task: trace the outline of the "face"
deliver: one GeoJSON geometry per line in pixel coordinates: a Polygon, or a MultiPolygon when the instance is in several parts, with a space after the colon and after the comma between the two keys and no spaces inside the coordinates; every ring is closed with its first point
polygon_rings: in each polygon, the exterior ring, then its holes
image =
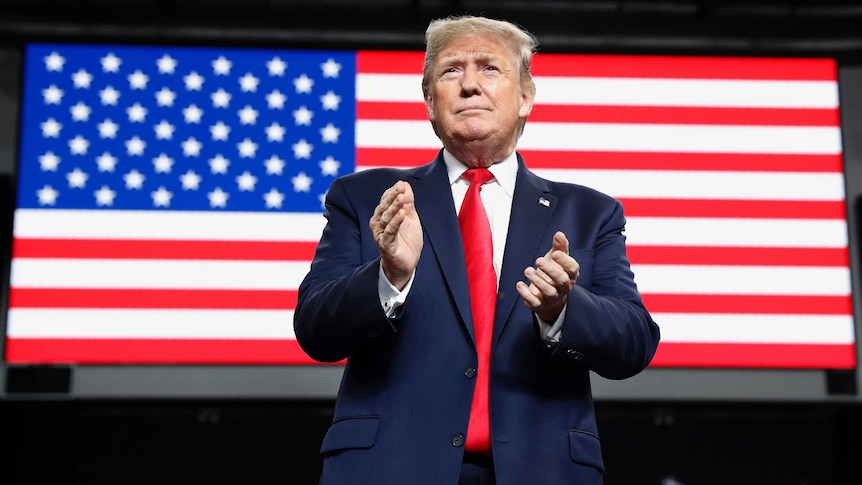
{"type": "Polygon", "coordinates": [[[514,149],[518,136],[519,119],[527,116],[532,108],[533,98],[521,89],[519,68],[516,54],[493,36],[483,35],[463,38],[451,42],[440,53],[433,68],[429,93],[425,99],[427,113],[445,147],[462,160],[466,162],[459,152],[477,147],[506,155],[514,149]]]}

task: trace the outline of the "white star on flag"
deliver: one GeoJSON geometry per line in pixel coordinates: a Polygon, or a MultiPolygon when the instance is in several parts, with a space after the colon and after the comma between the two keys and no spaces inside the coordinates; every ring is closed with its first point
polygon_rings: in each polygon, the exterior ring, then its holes
{"type": "Polygon", "coordinates": [[[89,88],[94,77],[86,71],[86,70],[82,68],[77,71],[73,76],[73,81],[74,87],[86,89],[89,88]]]}
{"type": "Polygon", "coordinates": [[[116,106],[120,96],[122,94],[111,86],[111,85],[107,85],[104,89],[99,91],[99,93],[102,105],[109,105],[116,106]]]}
{"type": "Polygon", "coordinates": [[[101,58],[101,62],[102,66],[104,72],[109,73],[114,73],[118,72],[122,61],[112,53],[108,53],[106,56],[101,58]]]}
{"type": "Polygon", "coordinates": [[[158,72],[161,74],[174,74],[177,65],[177,61],[166,53],[162,57],[157,60],[158,72]]]}
{"type": "Polygon", "coordinates": [[[66,60],[56,52],[53,52],[49,55],[44,57],[44,61],[46,66],[46,71],[52,71],[59,72],[63,70],[63,66],[66,60]]]}

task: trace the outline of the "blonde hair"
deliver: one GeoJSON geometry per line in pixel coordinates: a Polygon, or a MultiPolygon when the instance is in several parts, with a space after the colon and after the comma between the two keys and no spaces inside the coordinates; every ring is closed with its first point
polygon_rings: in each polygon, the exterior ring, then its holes
{"type": "Polygon", "coordinates": [[[465,36],[486,34],[496,36],[507,45],[518,58],[521,87],[531,96],[535,95],[535,85],[530,70],[532,58],[538,48],[538,42],[534,36],[516,25],[509,22],[481,17],[465,15],[432,20],[426,30],[425,39],[426,48],[422,82],[423,97],[427,97],[430,92],[430,88],[433,68],[439,54],[450,42],[465,36]]]}

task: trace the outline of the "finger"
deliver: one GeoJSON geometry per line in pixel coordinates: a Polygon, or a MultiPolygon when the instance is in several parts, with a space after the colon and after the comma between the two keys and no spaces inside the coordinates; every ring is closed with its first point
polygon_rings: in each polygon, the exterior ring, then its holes
{"type": "Polygon", "coordinates": [[[556,286],[553,282],[548,280],[549,277],[545,274],[532,268],[527,268],[525,275],[531,284],[530,289],[534,295],[543,299],[546,298],[552,298],[558,295],[559,293],[556,286]]]}
{"type": "Polygon", "coordinates": [[[557,251],[552,258],[539,258],[537,261],[537,268],[548,277],[547,279],[549,283],[561,286],[568,284],[572,278],[569,270],[566,265],[575,264],[570,268],[574,268],[577,264],[572,258],[557,251]]]}
{"type": "Polygon", "coordinates": [[[386,207],[391,204],[391,202],[394,198],[397,192],[397,182],[385,190],[381,197],[381,206],[385,208],[386,207]]]}
{"type": "Polygon", "coordinates": [[[382,229],[383,225],[381,224],[382,208],[378,205],[369,221],[369,227],[376,236],[382,229]]]}
{"type": "Polygon", "coordinates": [[[400,181],[395,185],[399,188],[399,193],[402,194],[402,201],[405,206],[409,204],[413,204],[415,199],[414,193],[411,186],[408,182],[404,181],[400,181]]]}
{"type": "Polygon", "coordinates": [[[402,206],[414,203],[414,196],[411,185],[405,181],[399,180],[388,189],[387,189],[386,194],[388,198],[387,202],[389,206],[397,202],[402,206]]]}
{"type": "Polygon", "coordinates": [[[399,194],[395,192],[393,197],[390,202],[390,203],[381,214],[380,219],[384,226],[389,225],[399,212],[403,210],[403,199],[402,201],[403,194],[399,194]]]}
{"type": "Polygon", "coordinates": [[[532,282],[532,286],[539,292],[540,296],[543,300],[552,298],[556,298],[560,293],[556,285],[550,284],[543,280],[536,282],[532,282]]]}
{"type": "Polygon", "coordinates": [[[537,308],[541,305],[541,300],[535,295],[531,292],[531,288],[525,283],[521,281],[516,283],[516,289],[518,293],[521,297],[527,307],[533,310],[537,308]]]}
{"type": "Polygon", "coordinates": [[[386,189],[381,197],[380,205],[384,210],[390,206],[399,194],[403,193],[404,189],[403,187],[404,183],[400,181],[398,181],[387,189],[386,189]]]}
{"type": "Polygon", "coordinates": [[[545,262],[545,258],[540,258],[536,260],[536,266],[534,269],[533,267],[527,268],[524,273],[524,277],[528,275],[527,270],[532,272],[528,274],[531,274],[538,278],[542,278],[549,283],[553,283],[553,279],[542,269],[548,264],[545,262]]]}
{"type": "Polygon", "coordinates": [[[391,219],[386,226],[384,230],[384,234],[390,235],[394,237],[398,232],[405,217],[405,213],[402,209],[393,215],[391,219]]]}
{"type": "Polygon", "coordinates": [[[558,264],[565,274],[568,279],[576,280],[579,274],[580,264],[573,258],[560,252],[558,252],[553,255],[552,259],[558,264]]]}
{"type": "Polygon", "coordinates": [[[391,202],[394,197],[394,186],[385,190],[381,195],[380,200],[373,213],[372,219],[379,220],[382,215],[387,208],[391,205],[391,202]]]}
{"type": "Polygon", "coordinates": [[[418,215],[415,208],[415,196],[409,183],[402,181],[398,183],[400,192],[396,196],[394,203],[397,204],[399,208],[405,211],[407,216],[413,217],[418,215]]]}
{"type": "Polygon", "coordinates": [[[381,196],[379,204],[376,206],[372,216],[369,221],[369,225],[376,238],[385,230],[386,226],[391,218],[391,213],[387,216],[386,212],[391,206],[397,194],[397,183],[385,190],[381,196]]]}
{"type": "Polygon", "coordinates": [[[549,281],[558,288],[558,292],[563,293],[567,293],[578,278],[579,272],[579,264],[575,259],[557,250],[550,258],[546,259],[538,258],[536,267],[546,274],[550,279],[549,281]]]}
{"type": "Polygon", "coordinates": [[[394,202],[386,208],[381,215],[380,220],[384,228],[390,224],[395,215],[401,208],[394,202]]]}
{"type": "Polygon", "coordinates": [[[571,282],[571,277],[560,265],[554,265],[553,267],[540,270],[547,278],[546,280],[548,284],[557,288],[562,288],[571,282]]]}

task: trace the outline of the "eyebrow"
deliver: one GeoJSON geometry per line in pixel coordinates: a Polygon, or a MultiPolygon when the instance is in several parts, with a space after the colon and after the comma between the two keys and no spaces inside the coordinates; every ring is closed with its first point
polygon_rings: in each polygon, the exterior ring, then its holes
{"type": "Polygon", "coordinates": [[[479,52],[475,53],[451,55],[439,58],[439,64],[450,64],[466,60],[466,59],[471,57],[476,60],[482,62],[499,62],[499,58],[493,54],[487,53],[479,52]]]}

